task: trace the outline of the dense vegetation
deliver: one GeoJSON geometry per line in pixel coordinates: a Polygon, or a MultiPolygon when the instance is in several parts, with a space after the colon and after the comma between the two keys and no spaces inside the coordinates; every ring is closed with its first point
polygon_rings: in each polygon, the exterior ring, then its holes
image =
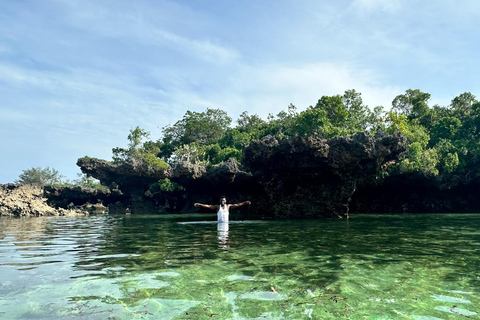
{"type": "MultiPolygon", "coordinates": [[[[392,133],[399,131],[406,136],[408,143],[408,151],[403,160],[391,169],[397,173],[416,172],[429,176],[435,176],[441,174],[467,174],[480,155],[479,135],[480,125],[480,104],[473,94],[467,92],[455,97],[448,106],[428,105],[431,95],[416,89],[407,91],[394,99],[390,110],[386,111],[381,107],[370,108],[364,104],[360,93],[353,90],[346,91],[343,95],[323,96],[316,104],[301,112],[297,111],[296,107],[290,104],[286,110],[275,115],[269,114],[267,121],[243,111],[238,119],[236,126],[231,126],[232,120],[225,111],[217,109],[208,109],[204,112],[196,112],[188,111],[181,120],[163,128],[163,136],[155,142],[146,141],[140,149],[146,152],[150,150],[157,152],[155,156],[172,165],[177,161],[201,162],[210,165],[219,163],[231,157],[241,162],[242,150],[250,141],[269,135],[276,135],[282,137],[317,135],[324,138],[349,135],[366,130],[374,135],[378,131],[392,133]]],[[[130,140],[132,145],[140,146],[139,142],[130,140]]],[[[130,136],[141,128],[132,129],[130,136]]]]}
{"type": "MultiPolygon", "coordinates": [[[[208,109],[203,112],[187,111],[181,120],[163,128],[162,137],[155,141],[149,140],[149,133],[140,127],[130,130],[128,148],[113,148],[113,162],[166,168],[180,161],[196,164],[214,165],[231,158],[241,161],[243,148],[251,141],[269,135],[284,137],[316,135],[325,138],[350,135],[359,132],[367,131],[373,134],[381,130],[389,133],[400,132],[408,139],[408,151],[404,159],[390,169],[390,173],[398,174],[412,172],[428,176],[462,175],[467,176],[480,158],[480,103],[471,93],[467,92],[455,97],[448,106],[429,105],[430,95],[415,88],[395,97],[388,112],[382,106],[371,108],[364,104],[360,93],[354,90],[348,90],[343,95],[327,96],[321,97],[316,104],[299,113],[292,103],[287,108],[276,115],[270,114],[266,120],[245,111],[238,117],[236,126],[232,126],[232,120],[225,111],[218,109],[208,109]]],[[[166,189],[177,188],[168,181],[159,181],[166,189]]],[[[25,175],[33,175],[37,172],[25,172],[20,181],[29,181],[25,175]]],[[[45,182],[58,183],[54,175],[45,182]]],[[[43,172],[48,176],[51,172],[43,172]]]]}

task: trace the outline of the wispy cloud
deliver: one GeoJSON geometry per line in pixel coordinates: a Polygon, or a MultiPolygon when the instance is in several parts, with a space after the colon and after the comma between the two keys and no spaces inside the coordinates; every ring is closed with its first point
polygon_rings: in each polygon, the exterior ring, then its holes
{"type": "Polygon", "coordinates": [[[359,10],[363,12],[369,12],[378,11],[382,12],[391,13],[395,12],[402,7],[402,1],[398,0],[354,0],[352,6],[354,9],[359,10]]]}
{"type": "Polygon", "coordinates": [[[398,87],[384,85],[381,78],[370,70],[357,67],[353,65],[322,62],[316,63],[296,63],[287,65],[281,64],[259,65],[244,65],[224,83],[224,90],[218,93],[213,93],[203,98],[208,98],[210,105],[225,109],[234,117],[238,116],[240,112],[245,111],[258,114],[265,119],[269,113],[277,114],[280,110],[285,110],[289,103],[293,103],[299,111],[304,110],[310,105],[314,105],[324,95],[330,95],[343,94],[345,90],[354,89],[362,93],[365,103],[372,108],[379,105],[389,108],[393,97],[401,91],[398,87]]]}
{"type": "Polygon", "coordinates": [[[178,54],[216,64],[225,64],[233,62],[240,57],[240,53],[236,50],[219,40],[200,33],[194,29],[204,24],[203,19],[200,15],[190,12],[189,8],[166,1],[161,1],[165,6],[160,9],[140,1],[133,5],[133,10],[124,10],[124,2],[114,7],[101,2],[94,2],[74,1],[63,5],[67,8],[64,23],[93,34],[97,37],[123,39],[135,44],[148,47],[158,47],[175,51],[178,54]],[[190,36],[181,35],[187,32],[190,36]],[[179,19],[179,22],[172,22],[179,19]]]}
{"type": "Polygon", "coordinates": [[[405,0],[302,1],[302,5],[289,1],[194,2],[161,0],[104,0],[46,0],[44,1],[0,1],[0,97],[0,133],[11,138],[2,140],[0,149],[9,150],[11,159],[0,159],[0,183],[12,181],[11,176],[30,166],[48,166],[76,171],[75,157],[86,155],[110,158],[112,147],[125,145],[129,128],[139,126],[152,132],[152,139],[160,136],[162,127],[180,119],[187,110],[203,111],[207,108],[221,108],[235,119],[243,110],[265,117],[270,113],[276,114],[293,102],[300,111],[315,103],[323,95],[341,94],[350,88],[361,92],[365,103],[371,107],[382,105],[387,108],[395,96],[410,88],[419,88],[432,94],[432,101],[440,103],[464,91],[471,91],[478,96],[478,44],[473,40],[480,25],[479,3],[469,1],[459,4],[444,0],[434,2],[405,0]]]}
{"type": "Polygon", "coordinates": [[[218,63],[223,64],[231,63],[239,59],[240,55],[236,50],[214,43],[210,40],[194,39],[183,37],[173,33],[161,30],[156,30],[152,33],[156,35],[158,40],[165,40],[174,46],[174,49],[179,52],[185,54],[216,64],[218,63]]]}

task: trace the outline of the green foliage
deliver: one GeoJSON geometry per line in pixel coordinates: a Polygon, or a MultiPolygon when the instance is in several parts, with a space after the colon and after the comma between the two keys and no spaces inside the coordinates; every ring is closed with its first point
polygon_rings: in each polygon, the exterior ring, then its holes
{"type": "Polygon", "coordinates": [[[296,130],[298,115],[296,108],[292,103],[287,107],[287,111],[282,111],[278,113],[276,117],[271,114],[269,115],[267,124],[262,132],[262,137],[268,135],[275,135],[279,137],[289,137],[298,134],[297,130],[296,130]]]}
{"type": "MultiPolygon", "coordinates": [[[[315,105],[299,112],[293,104],[275,115],[269,114],[265,121],[257,115],[243,112],[238,117],[236,126],[230,127],[232,120],[225,111],[218,109],[207,109],[203,112],[187,111],[181,120],[163,128],[161,137],[156,141],[150,140],[150,133],[138,126],[129,131],[127,148],[112,148],[114,162],[121,163],[126,162],[135,166],[145,166],[149,169],[165,169],[180,162],[195,171],[211,165],[218,164],[231,158],[241,162],[243,150],[252,140],[260,139],[267,135],[274,135],[280,138],[315,135],[324,138],[356,134],[367,130],[373,134],[379,131],[390,133],[400,132],[406,137],[408,145],[405,157],[396,165],[389,168],[398,172],[419,172],[426,175],[447,175],[476,176],[470,172],[479,172],[474,166],[480,160],[480,103],[473,94],[466,92],[456,96],[448,106],[429,106],[430,95],[418,89],[410,89],[392,99],[392,109],[387,111],[380,105],[372,109],[364,104],[360,93],[354,90],[346,90],[343,95],[322,96],[315,105]]],[[[42,186],[49,184],[68,184],[56,170],[48,168],[33,168],[24,171],[17,182],[42,186]]],[[[168,192],[181,191],[183,187],[165,178],[154,185],[159,191],[168,192]]],[[[73,182],[73,184],[99,188],[99,184],[91,178],[85,176],[73,182]]]]}
{"type": "Polygon", "coordinates": [[[311,135],[315,133],[323,133],[327,127],[331,126],[326,114],[325,110],[311,106],[298,115],[295,120],[295,130],[298,135],[302,136],[306,136],[311,135]]]}
{"type": "Polygon", "coordinates": [[[451,102],[450,107],[453,111],[453,114],[462,119],[468,118],[470,114],[471,114],[474,107],[474,105],[478,103],[475,96],[469,92],[465,92],[454,98],[451,102]]]}
{"type": "Polygon", "coordinates": [[[234,128],[235,129],[230,129],[226,131],[225,135],[219,140],[219,144],[223,147],[230,147],[238,149],[243,149],[248,143],[256,138],[260,137],[260,132],[255,132],[241,131],[240,129],[234,128]]]}
{"type": "Polygon", "coordinates": [[[47,185],[61,185],[64,178],[58,171],[52,168],[47,167],[43,168],[39,167],[35,167],[25,170],[19,175],[19,179],[14,182],[25,185],[30,185],[39,187],[43,187],[47,185]]]}
{"type": "MultiPolygon", "coordinates": [[[[245,133],[249,133],[249,134],[258,138],[262,130],[266,128],[267,123],[263,120],[257,115],[249,115],[247,111],[243,111],[240,115],[237,121],[238,124],[236,128],[239,132],[245,133]]],[[[296,108],[292,105],[290,105],[289,108],[296,108]]]]}
{"type": "Polygon", "coordinates": [[[379,131],[386,131],[386,118],[384,109],[382,106],[378,106],[373,109],[373,111],[369,113],[366,119],[366,125],[368,131],[368,129],[373,133],[375,133],[379,131]]]}
{"type": "Polygon", "coordinates": [[[173,153],[175,149],[183,145],[187,145],[194,142],[202,144],[207,144],[214,143],[221,139],[228,128],[232,120],[225,111],[218,109],[208,109],[204,112],[200,112],[187,111],[182,120],[178,121],[173,126],[167,126],[163,128],[163,145],[161,155],[167,160],[173,153]]]}
{"type": "Polygon", "coordinates": [[[449,106],[444,107],[436,105],[431,108],[426,104],[431,96],[418,90],[407,90],[405,94],[397,96],[394,100],[392,111],[387,114],[387,132],[399,131],[407,137],[408,143],[408,153],[405,159],[399,165],[400,171],[409,172],[417,171],[427,175],[446,174],[464,174],[475,168],[470,167],[470,161],[480,156],[479,140],[480,126],[480,105],[473,94],[467,92],[455,97],[449,106]]]}
{"type": "Polygon", "coordinates": [[[308,109],[298,114],[292,122],[295,128],[295,134],[302,136],[306,136],[314,134],[327,138],[338,136],[348,135],[369,130],[379,130],[383,128],[382,107],[377,107],[373,112],[364,104],[360,94],[354,90],[346,90],[343,96],[338,95],[334,96],[323,96],[317,103],[315,107],[310,106],[308,109]]]}
{"type": "Polygon", "coordinates": [[[430,139],[430,136],[425,127],[422,126],[414,123],[407,123],[405,127],[405,131],[403,132],[402,132],[407,139],[407,141],[411,144],[415,143],[419,143],[422,148],[426,148],[430,139]]]}
{"type": "Polygon", "coordinates": [[[78,178],[71,183],[67,183],[67,185],[75,186],[79,186],[85,188],[91,188],[103,190],[108,190],[109,188],[105,186],[101,185],[101,184],[98,180],[91,177],[86,174],[80,173],[78,173],[77,176],[78,178]]]}
{"type": "Polygon", "coordinates": [[[113,148],[112,150],[114,162],[121,163],[123,162],[138,163],[145,165],[152,168],[163,169],[167,169],[168,165],[165,161],[158,157],[162,144],[161,142],[157,141],[158,142],[149,141],[143,142],[144,139],[149,139],[150,133],[143,129],[137,126],[135,129],[131,129],[128,138],[129,143],[127,149],[123,148],[113,148]]]}
{"type": "Polygon", "coordinates": [[[447,116],[438,120],[433,126],[431,130],[431,133],[433,137],[432,142],[435,143],[443,139],[454,140],[458,131],[459,131],[462,125],[461,120],[455,117],[447,116]]]}
{"type": "Polygon", "coordinates": [[[184,187],[175,182],[172,182],[170,179],[167,178],[159,180],[159,186],[161,191],[165,192],[169,192],[180,191],[184,190],[184,187]]]}
{"type": "Polygon", "coordinates": [[[426,115],[429,111],[427,103],[430,98],[430,94],[422,92],[418,89],[408,89],[404,94],[396,96],[392,102],[392,111],[397,112],[410,118],[411,119],[419,118],[426,115]]]}
{"type": "Polygon", "coordinates": [[[157,157],[155,154],[151,153],[142,153],[140,156],[140,157],[147,166],[156,168],[161,169],[166,169],[169,167],[167,163],[163,160],[157,157]]]}
{"type": "Polygon", "coordinates": [[[181,120],[164,127],[162,137],[156,142],[148,140],[149,133],[138,127],[131,131],[128,137],[129,143],[126,149],[114,148],[114,161],[139,161],[149,166],[167,169],[167,162],[171,165],[180,162],[193,166],[207,166],[223,162],[231,158],[241,161],[243,149],[253,140],[260,139],[267,135],[274,135],[280,138],[315,135],[324,138],[356,134],[367,130],[373,134],[379,131],[390,133],[401,132],[407,139],[408,149],[403,160],[393,169],[402,172],[418,172],[427,175],[468,173],[472,164],[480,158],[480,104],[472,93],[466,92],[454,98],[448,106],[429,106],[430,94],[417,89],[410,89],[392,99],[392,110],[386,111],[381,105],[371,109],[363,103],[361,93],[354,90],[346,90],[343,95],[323,96],[316,103],[299,113],[293,103],[276,115],[270,114],[265,121],[257,115],[252,115],[245,111],[240,114],[235,127],[229,127],[232,120],[225,111],[218,109],[207,109],[203,112],[187,111],[181,120]]]}
{"type": "Polygon", "coordinates": [[[167,178],[163,179],[161,179],[155,183],[151,184],[149,187],[149,191],[151,194],[164,193],[180,193],[184,191],[185,189],[183,186],[167,178]]]}
{"type": "Polygon", "coordinates": [[[348,112],[344,104],[341,96],[338,95],[334,96],[323,96],[318,102],[315,108],[323,111],[326,117],[330,123],[334,126],[339,127],[343,127],[348,117],[348,112]]]}
{"type": "Polygon", "coordinates": [[[139,157],[139,156],[142,151],[141,145],[141,141],[146,138],[149,138],[149,132],[146,131],[137,126],[135,129],[131,129],[128,138],[129,143],[127,149],[121,148],[112,148],[113,155],[113,159],[115,162],[126,161],[130,160],[130,159],[139,157]]]}
{"type": "Polygon", "coordinates": [[[417,171],[422,173],[426,175],[437,175],[439,172],[437,168],[439,161],[439,157],[437,151],[434,149],[424,149],[420,142],[414,142],[408,146],[408,157],[402,161],[401,161],[399,166],[401,172],[412,172],[417,171]]]}
{"type": "MultiPolygon", "coordinates": [[[[378,122],[374,117],[375,113],[374,113],[364,104],[362,99],[361,94],[352,89],[353,90],[347,90],[342,97],[342,102],[347,114],[344,124],[349,134],[353,134],[359,132],[365,131],[368,129],[373,127],[378,122]]],[[[377,114],[382,111],[381,107],[376,109],[377,114]]]]}
{"type": "Polygon", "coordinates": [[[239,150],[234,148],[226,147],[228,148],[221,149],[216,156],[212,159],[212,163],[215,164],[220,163],[226,161],[230,158],[233,158],[239,161],[242,155],[241,150],[239,150]]]}

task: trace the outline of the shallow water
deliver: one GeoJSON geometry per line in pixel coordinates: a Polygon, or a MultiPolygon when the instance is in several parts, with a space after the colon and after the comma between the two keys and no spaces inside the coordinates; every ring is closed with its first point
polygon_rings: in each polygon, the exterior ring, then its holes
{"type": "Polygon", "coordinates": [[[231,221],[229,225],[217,225],[214,215],[136,216],[107,216],[0,219],[0,319],[415,319],[420,320],[480,318],[480,215],[355,215],[348,220],[266,221],[231,221]]]}

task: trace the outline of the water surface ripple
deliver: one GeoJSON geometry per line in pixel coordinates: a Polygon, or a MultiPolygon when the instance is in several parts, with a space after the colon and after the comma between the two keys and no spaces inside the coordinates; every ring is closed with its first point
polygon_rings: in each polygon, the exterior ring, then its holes
{"type": "Polygon", "coordinates": [[[419,320],[479,318],[480,294],[480,214],[458,215],[444,215],[355,215],[349,220],[253,221],[232,221],[229,225],[217,224],[211,215],[131,216],[112,216],[23,218],[0,218],[0,319],[335,319],[415,319],[419,320]]]}

